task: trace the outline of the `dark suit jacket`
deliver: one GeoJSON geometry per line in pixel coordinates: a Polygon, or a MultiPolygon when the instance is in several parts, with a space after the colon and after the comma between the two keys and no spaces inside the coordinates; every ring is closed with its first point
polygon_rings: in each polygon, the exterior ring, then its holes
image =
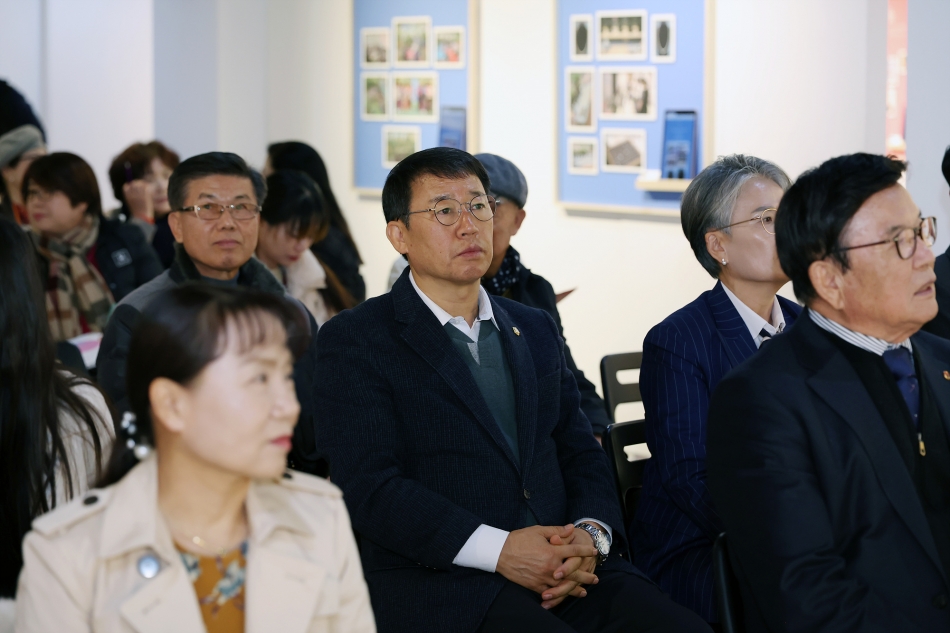
{"type": "MultiPolygon", "coordinates": [[[[708,405],[713,391],[723,376],[757,351],[753,337],[721,284],[715,286],[650,330],[644,341],[640,385],[645,411],[647,442],[653,457],[646,463],[642,493],[630,539],[635,555],[635,563],[677,602],[691,609],[708,621],[718,621],[713,586],[711,547],[723,527],[706,487],[706,437],[708,405]]],[[[797,303],[778,297],[788,328],[793,324],[801,309],[797,303]]]]}
{"type": "MultiPolygon", "coordinates": [[[[729,537],[731,560],[739,580],[748,631],[869,632],[950,631],[949,583],[911,476],[886,425],[861,380],[832,338],[804,314],[790,330],[721,381],[710,404],[708,444],[708,478],[710,490],[729,537]]],[[[928,382],[945,426],[950,422],[950,384],[942,374],[950,368],[950,342],[923,332],[911,338],[919,360],[918,374],[928,382]]]]}
{"type": "Polygon", "coordinates": [[[935,283],[936,297],[939,309],[936,317],[923,327],[924,330],[941,337],[950,339],[950,255],[946,252],[935,258],[934,269],[937,278],[935,283]]]}
{"type": "Polygon", "coordinates": [[[506,299],[490,298],[514,381],[520,455],[516,460],[465,363],[442,326],[412,287],[406,270],[388,294],[376,297],[331,319],[320,329],[314,385],[317,445],[328,454],[333,481],[342,488],[354,527],[362,536],[362,559],[380,632],[474,631],[504,583],[502,575],[452,565],[455,557],[480,523],[511,531],[523,527],[522,510],[526,504],[542,525],[561,525],[590,516],[614,526],[614,550],[623,550],[622,519],[606,457],[579,408],[579,393],[564,360],[562,340],[550,315],[506,299]]]}

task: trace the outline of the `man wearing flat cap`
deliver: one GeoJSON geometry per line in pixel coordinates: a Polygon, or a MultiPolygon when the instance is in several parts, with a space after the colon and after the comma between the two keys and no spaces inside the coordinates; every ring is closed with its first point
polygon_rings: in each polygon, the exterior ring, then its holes
{"type": "Polygon", "coordinates": [[[21,188],[23,177],[33,160],[47,153],[41,130],[34,125],[26,124],[13,129],[0,136],[0,176],[0,215],[14,219],[21,224],[28,224],[24,202],[22,199],[21,188]]]}
{"type": "MultiPolygon", "coordinates": [[[[534,273],[522,263],[518,252],[509,242],[516,235],[526,216],[525,206],[528,194],[528,187],[525,176],[515,164],[500,156],[488,153],[482,153],[475,156],[484,167],[490,179],[492,194],[496,200],[496,208],[493,230],[493,258],[481,283],[490,295],[508,298],[528,306],[544,310],[554,319],[561,337],[565,338],[561,321],[556,304],[557,300],[553,287],[546,279],[534,273]]],[[[566,343],[564,352],[567,365],[576,380],[581,397],[581,409],[591,424],[595,436],[600,439],[609,423],[604,402],[598,395],[594,386],[577,366],[566,343]]]]}
{"type": "MultiPolygon", "coordinates": [[[[934,271],[937,277],[935,286],[938,306],[938,314],[934,319],[925,325],[922,329],[936,335],[950,339],[950,247],[948,250],[936,258],[934,265],[934,271]]],[[[944,155],[942,163],[942,172],[949,186],[950,184],[950,146],[948,146],[944,155]]]]}

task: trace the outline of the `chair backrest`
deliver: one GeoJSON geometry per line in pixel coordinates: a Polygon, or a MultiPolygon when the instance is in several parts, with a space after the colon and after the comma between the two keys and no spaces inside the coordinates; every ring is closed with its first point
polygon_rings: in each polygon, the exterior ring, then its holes
{"type": "Polygon", "coordinates": [[[645,421],[634,421],[615,423],[608,426],[602,441],[615,477],[621,505],[624,513],[625,525],[629,525],[635,515],[642,487],[644,465],[651,456],[646,446],[645,421]]]}
{"type": "Polygon", "coordinates": [[[737,579],[732,569],[728,551],[727,537],[725,531],[717,537],[713,547],[713,556],[714,578],[717,594],[717,603],[719,614],[719,620],[723,633],[743,633],[744,631],[741,597],[737,579]]]}
{"type": "Polygon", "coordinates": [[[639,369],[642,362],[642,352],[631,352],[605,356],[601,362],[601,374],[603,395],[609,419],[614,423],[616,406],[625,403],[642,401],[638,383],[620,383],[617,377],[618,371],[639,369]]]}

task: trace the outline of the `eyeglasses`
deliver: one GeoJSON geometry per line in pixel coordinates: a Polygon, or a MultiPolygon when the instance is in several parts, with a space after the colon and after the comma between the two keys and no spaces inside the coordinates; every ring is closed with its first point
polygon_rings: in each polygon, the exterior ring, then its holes
{"type": "Polygon", "coordinates": [[[721,230],[742,224],[758,221],[761,223],[763,228],[768,234],[773,235],[775,234],[775,216],[777,212],[777,208],[766,208],[758,215],[746,220],[741,221],[715,229],[712,229],[710,232],[721,230]]]}
{"type": "Polygon", "coordinates": [[[228,210],[232,218],[236,221],[241,221],[253,219],[262,211],[259,205],[248,203],[240,203],[228,205],[223,205],[215,203],[207,203],[203,205],[197,205],[176,209],[180,212],[194,212],[198,219],[206,221],[215,221],[222,217],[225,210],[228,210]]]}
{"type": "Polygon", "coordinates": [[[458,222],[464,209],[468,210],[476,219],[486,222],[492,219],[495,213],[496,201],[491,195],[477,195],[468,203],[462,203],[454,199],[448,198],[439,201],[434,208],[411,212],[406,215],[421,213],[433,212],[437,221],[446,226],[451,226],[458,222]]]}
{"type": "Polygon", "coordinates": [[[834,252],[841,252],[885,244],[893,242],[896,246],[899,257],[905,260],[910,259],[916,252],[918,237],[929,247],[934,244],[936,237],[936,218],[931,216],[922,218],[918,227],[902,229],[894,238],[867,244],[837,248],[834,252]]]}

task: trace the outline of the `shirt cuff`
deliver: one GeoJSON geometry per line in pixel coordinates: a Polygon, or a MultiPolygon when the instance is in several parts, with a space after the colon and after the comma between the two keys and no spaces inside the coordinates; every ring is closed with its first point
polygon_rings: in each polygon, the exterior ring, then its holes
{"type": "Polygon", "coordinates": [[[463,546],[452,563],[459,566],[479,569],[494,574],[502,549],[510,532],[492,527],[483,523],[476,529],[463,546]]]}
{"type": "Polygon", "coordinates": [[[606,530],[608,537],[609,544],[612,545],[612,529],[609,525],[602,521],[597,519],[587,517],[578,520],[573,523],[575,527],[581,523],[586,522],[592,522],[597,524],[601,526],[606,530]]]}

